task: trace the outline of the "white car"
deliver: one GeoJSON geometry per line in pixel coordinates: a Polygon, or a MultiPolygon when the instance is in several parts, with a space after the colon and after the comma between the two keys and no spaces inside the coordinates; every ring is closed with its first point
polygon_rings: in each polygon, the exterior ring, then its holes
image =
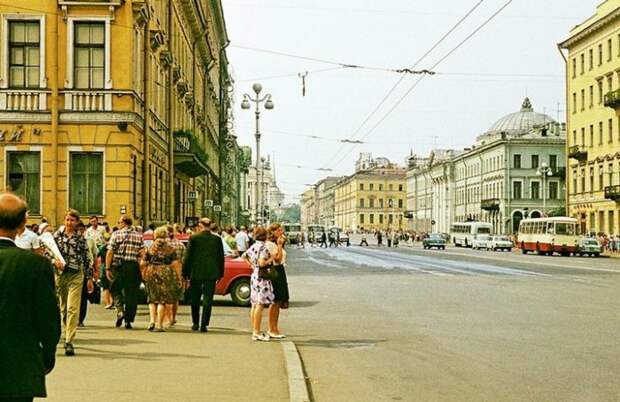
{"type": "Polygon", "coordinates": [[[493,237],[489,244],[489,248],[494,251],[501,250],[511,251],[513,247],[513,243],[512,242],[508,237],[509,236],[493,236],[493,237]]]}
{"type": "Polygon", "coordinates": [[[490,235],[482,234],[476,236],[472,242],[472,249],[478,250],[480,249],[484,249],[489,250],[490,248],[490,244],[492,239],[490,235]]]}

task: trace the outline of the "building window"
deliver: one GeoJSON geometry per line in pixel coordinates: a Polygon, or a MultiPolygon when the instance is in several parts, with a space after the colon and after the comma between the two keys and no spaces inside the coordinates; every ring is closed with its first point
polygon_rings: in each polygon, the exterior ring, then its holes
{"type": "Polygon", "coordinates": [[[575,92],[573,92],[572,97],[572,113],[575,114],[577,110],[577,96],[575,92]]]}
{"type": "Polygon", "coordinates": [[[577,67],[576,58],[573,58],[572,61],[572,78],[575,78],[577,73],[577,67]]]}
{"type": "Polygon", "coordinates": [[[516,154],[514,155],[513,156],[513,168],[520,169],[521,167],[521,156],[520,154],[516,154]]]}
{"type": "Polygon", "coordinates": [[[403,191],[403,185],[401,184],[399,184],[398,189],[398,191],[403,191]]]}
{"type": "Polygon", "coordinates": [[[531,199],[540,199],[540,182],[536,181],[532,181],[531,184],[531,199]]]}
{"type": "Polygon", "coordinates": [[[394,215],[390,214],[388,216],[388,222],[389,224],[393,224],[393,216],[394,215]]]}
{"type": "Polygon", "coordinates": [[[365,184],[361,183],[359,185],[359,190],[362,191],[364,190],[364,185],[365,184]]]}
{"type": "Polygon", "coordinates": [[[383,189],[383,184],[379,184],[379,191],[382,191],[383,189]]]}
{"type": "Polygon", "coordinates": [[[360,224],[364,224],[365,223],[364,220],[364,214],[360,214],[359,218],[359,222],[360,224]]]}
{"type": "Polygon", "coordinates": [[[97,22],[76,22],[74,29],[74,87],[82,89],[100,89],[104,88],[105,65],[105,24],[97,22]]]}
{"type": "Polygon", "coordinates": [[[372,191],[374,190],[374,185],[375,184],[371,183],[369,185],[369,190],[372,191]]]}
{"type": "Polygon", "coordinates": [[[613,89],[613,75],[609,75],[607,78],[608,92],[612,91],[613,89]]]}
{"type": "Polygon", "coordinates": [[[577,144],[577,131],[575,130],[573,130],[572,140],[572,144],[575,145],[577,144]]]}
{"type": "Polygon", "coordinates": [[[603,123],[601,122],[599,122],[599,145],[602,145],[603,143],[603,123]]]}
{"type": "Polygon", "coordinates": [[[389,184],[388,187],[389,191],[393,191],[393,184],[389,184]]]}
{"type": "Polygon", "coordinates": [[[402,209],[403,207],[403,201],[404,200],[400,199],[398,201],[398,208],[402,209]]]}
{"type": "Polygon", "coordinates": [[[363,198],[362,197],[359,201],[359,204],[360,208],[364,208],[364,203],[365,203],[363,198]]]}
{"type": "Polygon", "coordinates": [[[95,214],[99,215],[103,214],[103,153],[70,153],[70,207],[76,209],[83,214],[95,214]]]}
{"type": "Polygon", "coordinates": [[[602,44],[599,44],[598,47],[598,66],[601,66],[603,63],[603,49],[602,44]]]}
{"type": "Polygon", "coordinates": [[[589,146],[592,147],[593,147],[594,143],[594,127],[595,126],[591,125],[589,127],[590,140],[589,138],[589,146]]]}
{"type": "Polygon", "coordinates": [[[33,215],[39,215],[41,212],[41,199],[40,152],[7,152],[7,189],[25,200],[28,204],[29,212],[33,215]]]}
{"type": "Polygon", "coordinates": [[[539,166],[539,156],[537,155],[531,155],[531,168],[533,169],[537,169],[539,166]]]}
{"type": "Polygon", "coordinates": [[[384,219],[384,215],[383,214],[379,214],[379,224],[383,224],[384,219]]]}
{"type": "Polygon", "coordinates": [[[557,169],[557,155],[550,155],[549,158],[549,166],[552,170],[554,173],[557,169]]]}
{"type": "Polygon", "coordinates": [[[580,74],[584,74],[584,64],[585,64],[584,60],[584,56],[583,52],[580,56],[580,74]]]}
{"type": "Polygon", "coordinates": [[[593,54],[593,49],[589,49],[589,70],[592,70],[593,68],[594,63],[593,54]]]}
{"type": "Polygon", "coordinates": [[[599,188],[598,186],[599,191],[602,191],[604,187],[604,170],[603,165],[600,165],[599,168],[599,188]]]}
{"type": "Polygon", "coordinates": [[[36,88],[40,86],[40,29],[38,21],[9,21],[9,84],[11,88],[36,88]]]}
{"type": "Polygon", "coordinates": [[[374,208],[374,200],[375,199],[371,198],[369,200],[369,206],[370,208],[374,208]]]}
{"type": "Polygon", "coordinates": [[[594,167],[590,168],[590,192],[592,192],[595,190],[594,177],[594,167]]]}
{"type": "Polygon", "coordinates": [[[594,104],[594,89],[593,85],[590,85],[589,90],[589,107],[592,108],[594,104]]]}
{"type": "Polygon", "coordinates": [[[517,199],[517,200],[522,198],[522,182],[518,181],[514,181],[516,182],[513,182],[513,199],[517,199]]]}
{"type": "Polygon", "coordinates": [[[607,43],[608,47],[608,56],[607,61],[611,61],[612,59],[612,39],[610,38],[607,43]]]}
{"type": "Polygon", "coordinates": [[[602,79],[598,79],[600,80],[597,80],[598,90],[598,103],[599,105],[603,103],[603,95],[604,97],[603,90],[603,83],[602,79]]]}
{"type": "Polygon", "coordinates": [[[584,147],[586,145],[585,138],[585,128],[582,127],[581,130],[581,143],[584,147]]]}
{"type": "Polygon", "coordinates": [[[369,222],[370,224],[374,224],[374,214],[370,214],[369,217],[369,222]]]}
{"type": "Polygon", "coordinates": [[[580,188],[582,193],[586,192],[585,169],[581,169],[581,188],[580,188]]]}
{"type": "Polygon", "coordinates": [[[613,121],[610,117],[610,119],[608,119],[608,142],[611,143],[613,142],[613,121]]]}
{"type": "Polygon", "coordinates": [[[379,208],[384,208],[384,201],[381,197],[381,199],[379,199],[379,208]]]}
{"type": "Polygon", "coordinates": [[[553,182],[549,182],[548,197],[549,199],[554,200],[558,199],[559,192],[558,191],[558,182],[552,181],[553,182]]]}
{"type": "Polygon", "coordinates": [[[581,111],[585,110],[585,89],[581,89],[581,111]]]}

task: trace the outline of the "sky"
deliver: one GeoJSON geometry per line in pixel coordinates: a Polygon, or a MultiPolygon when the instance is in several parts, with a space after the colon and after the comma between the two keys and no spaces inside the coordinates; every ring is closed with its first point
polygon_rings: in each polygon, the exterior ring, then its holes
{"type": "Polygon", "coordinates": [[[353,174],[355,161],[362,151],[402,164],[411,150],[418,155],[426,155],[434,148],[462,149],[469,146],[496,121],[507,114],[518,111],[525,97],[530,98],[535,111],[549,114],[553,119],[565,120],[564,63],[556,44],[568,37],[569,30],[592,15],[602,0],[514,0],[494,18],[452,53],[453,49],[504,5],[508,0],[446,0],[439,2],[410,0],[222,0],[230,43],[227,52],[235,81],[234,129],[241,145],[250,145],[255,153],[254,113],[240,108],[244,93],[252,94],[252,83],[261,82],[264,94],[272,94],[274,110],[261,110],[261,156],[270,155],[275,163],[278,186],[286,193],[287,202],[298,202],[300,193],[324,176],[353,174]],[[422,57],[477,4],[473,12],[428,55],[422,57]],[[413,67],[416,62],[415,70],[432,70],[435,75],[403,74],[394,70],[413,67]],[[306,94],[302,96],[302,80],[298,75],[305,72],[306,94]],[[346,139],[363,141],[363,144],[341,143],[346,139]],[[342,68],[342,64],[360,66],[364,68],[342,68]]]}

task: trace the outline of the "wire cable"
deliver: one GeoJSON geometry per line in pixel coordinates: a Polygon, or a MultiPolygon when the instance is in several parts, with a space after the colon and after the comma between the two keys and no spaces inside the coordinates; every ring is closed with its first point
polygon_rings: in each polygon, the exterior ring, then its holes
{"type": "MultiPolygon", "coordinates": [[[[420,57],[415,62],[411,68],[415,68],[450,35],[484,2],[484,0],[480,0],[463,16],[442,36],[420,57]]],[[[350,138],[353,139],[370,120],[381,108],[394,92],[405,78],[405,74],[401,76],[387,93],[381,100],[379,103],[363,121],[353,133],[350,138]]],[[[341,146],[333,157],[327,162],[326,166],[330,165],[333,160],[337,158],[340,153],[345,147],[341,146]]]]}

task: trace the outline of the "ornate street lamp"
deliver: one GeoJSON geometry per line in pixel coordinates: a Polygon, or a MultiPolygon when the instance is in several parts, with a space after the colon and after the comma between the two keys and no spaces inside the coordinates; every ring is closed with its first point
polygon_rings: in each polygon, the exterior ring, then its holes
{"type": "Polygon", "coordinates": [[[251,86],[255,94],[255,98],[246,93],[243,96],[243,100],[240,107],[244,110],[249,110],[251,106],[251,102],[253,102],[255,106],[255,120],[256,130],[255,134],[256,142],[256,177],[255,200],[255,217],[257,225],[262,223],[262,196],[261,192],[262,182],[261,168],[260,147],[260,138],[261,136],[259,127],[260,117],[260,104],[264,102],[264,106],[266,110],[271,110],[275,107],[271,98],[271,94],[267,94],[262,97],[259,95],[263,89],[261,83],[255,83],[251,86]]]}
{"type": "Polygon", "coordinates": [[[546,216],[546,180],[548,176],[550,176],[549,177],[553,175],[552,169],[548,166],[546,162],[542,162],[542,163],[539,169],[537,169],[536,173],[537,175],[542,177],[542,187],[543,209],[543,217],[546,216]]]}

